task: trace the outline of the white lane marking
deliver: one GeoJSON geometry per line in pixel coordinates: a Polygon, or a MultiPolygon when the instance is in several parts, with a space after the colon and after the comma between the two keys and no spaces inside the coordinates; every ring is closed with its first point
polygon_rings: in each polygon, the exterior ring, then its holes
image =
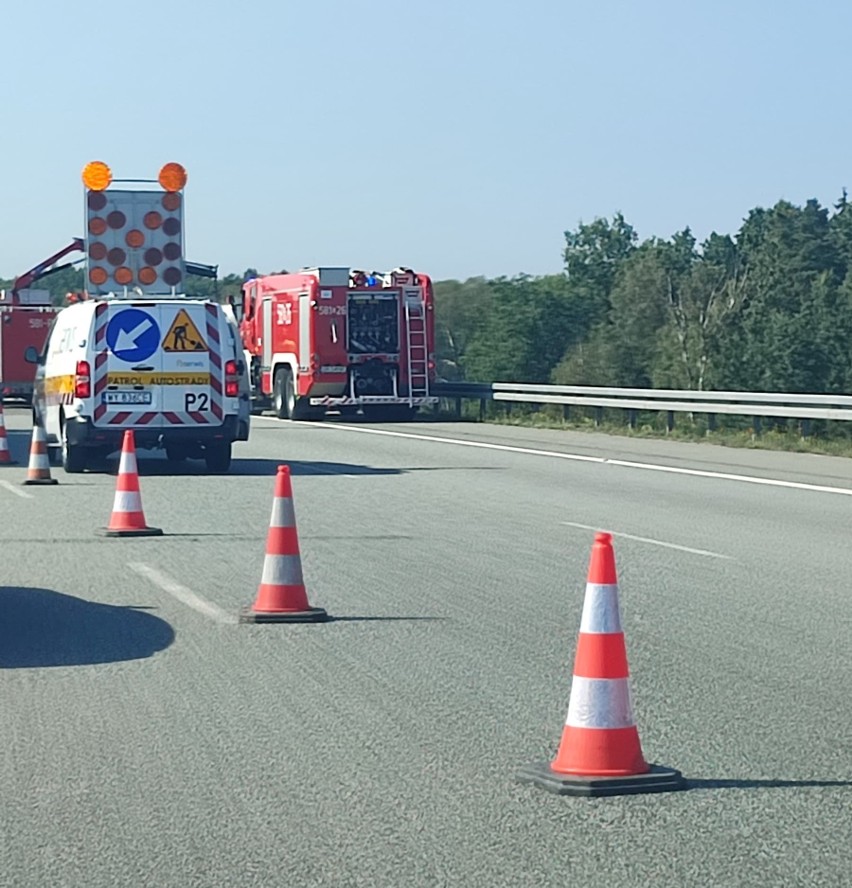
{"type": "Polygon", "coordinates": [[[10,492],[22,498],[33,498],[33,495],[16,487],[12,484],[4,479],[0,479],[0,486],[6,489],[10,492]]]}
{"type": "Polygon", "coordinates": [[[334,423],[300,423],[300,425],[308,425],[316,429],[339,429],[358,432],[442,443],[570,460],[604,464],[629,468],[644,469],[667,473],[709,478],[815,492],[852,496],[852,488],[813,484],[706,470],[691,469],[664,465],[535,449],[456,439],[438,436],[422,435],[387,430],[362,428],[334,423]]]}
{"type": "MultiPolygon", "coordinates": [[[[698,549],[649,538],[646,538],[625,533],[613,531],[607,531],[615,537],[619,537],[681,551],[692,554],[718,558],[728,560],[733,560],[732,556],[722,554],[706,550],[698,549]]],[[[564,521],[560,524],[575,528],[593,531],[603,530],[603,528],[568,521],[564,521]]]]}
{"type": "Polygon", "coordinates": [[[232,616],[214,604],[204,599],[191,590],[183,586],[167,575],[155,569],[144,563],[132,562],[127,565],[133,571],[149,580],[161,589],[196,611],[217,622],[225,624],[237,623],[237,618],[232,616]]]}

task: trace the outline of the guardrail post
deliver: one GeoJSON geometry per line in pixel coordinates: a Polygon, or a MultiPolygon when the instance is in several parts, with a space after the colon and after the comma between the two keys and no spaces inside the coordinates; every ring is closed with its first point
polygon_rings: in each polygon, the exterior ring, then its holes
{"type": "Polygon", "coordinates": [[[483,422],[485,418],[486,408],[486,399],[480,397],[479,406],[479,421],[483,422]]]}
{"type": "Polygon", "coordinates": [[[570,421],[570,404],[564,404],[562,409],[563,417],[563,421],[570,421]]]}
{"type": "Polygon", "coordinates": [[[460,396],[455,399],[455,415],[457,419],[461,419],[462,409],[462,400],[460,396]]]}
{"type": "Polygon", "coordinates": [[[761,420],[759,416],[753,417],[753,432],[754,436],[758,436],[761,434],[762,428],[761,420]]]}
{"type": "Polygon", "coordinates": [[[806,419],[801,422],[801,437],[806,438],[810,436],[811,432],[811,421],[806,419]]]}
{"type": "Polygon", "coordinates": [[[601,424],[603,415],[603,408],[599,407],[595,407],[595,417],[594,421],[597,428],[601,424]]]}
{"type": "Polygon", "coordinates": [[[637,423],[637,411],[631,407],[628,411],[628,423],[630,428],[635,430],[637,423]]]}
{"type": "Polygon", "coordinates": [[[711,412],[708,416],[708,432],[716,432],[716,414],[711,412]]]}
{"type": "Polygon", "coordinates": [[[675,426],[674,412],[668,410],[667,414],[666,427],[668,433],[672,432],[675,426]]]}

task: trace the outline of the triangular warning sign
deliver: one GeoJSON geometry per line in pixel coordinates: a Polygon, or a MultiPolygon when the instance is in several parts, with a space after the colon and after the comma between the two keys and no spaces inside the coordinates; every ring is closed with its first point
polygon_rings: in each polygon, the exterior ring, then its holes
{"type": "Polygon", "coordinates": [[[180,309],[163,340],[163,350],[169,352],[196,352],[208,350],[207,344],[196,326],[185,309],[180,309]]]}

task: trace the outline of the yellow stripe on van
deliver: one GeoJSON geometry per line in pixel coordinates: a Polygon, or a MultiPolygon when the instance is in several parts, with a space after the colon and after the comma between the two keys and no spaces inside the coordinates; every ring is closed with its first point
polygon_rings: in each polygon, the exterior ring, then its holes
{"type": "Polygon", "coordinates": [[[53,395],[73,392],[75,379],[74,375],[58,375],[54,376],[46,377],[44,381],[44,390],[46,395],[53,395]]]}
{"type": "Polygon", "coordinates": [[[189,386],[210,385],[210,373],[184,373],[150,372],[148,373],[108,373],[107,378],[107,384],[123,386],[132,385],[144,385],[189,386]]]}

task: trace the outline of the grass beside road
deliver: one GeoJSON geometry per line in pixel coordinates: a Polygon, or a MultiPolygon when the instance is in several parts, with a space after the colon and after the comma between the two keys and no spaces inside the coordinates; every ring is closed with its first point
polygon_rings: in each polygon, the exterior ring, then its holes
{"type": "MultiPolygon", "coordinates": [[[[757,422],[753,417],[717,416],[715,430],[710,430],[707,416],[675,413],[675,427],[669,431],[666,426],[666,413],[639,413],[633,429],[627,422],[626,411],[604,410],[599,422],[595,421],[593,408],[572,408],[569,419],[563,418],[561,406],[544,405],[540,410],[531,409],[530,405],[512,404],[510,411],[490,403],[483,420],[487,423],[525,427],[594,432],[636,438],[664,439],[687,442],[713,443],[722,446],[852,457],[852,429],[849,424],[829,421],[813,421],[806,425],[799,421],[761,417],[757,422]]],[[[462,421],[479,421],[479,403],[469,402],[462,405],[462,421]]],[[[460,419],[452,409],[442,409],[434,418],[451,421],[460,419]]]]}

